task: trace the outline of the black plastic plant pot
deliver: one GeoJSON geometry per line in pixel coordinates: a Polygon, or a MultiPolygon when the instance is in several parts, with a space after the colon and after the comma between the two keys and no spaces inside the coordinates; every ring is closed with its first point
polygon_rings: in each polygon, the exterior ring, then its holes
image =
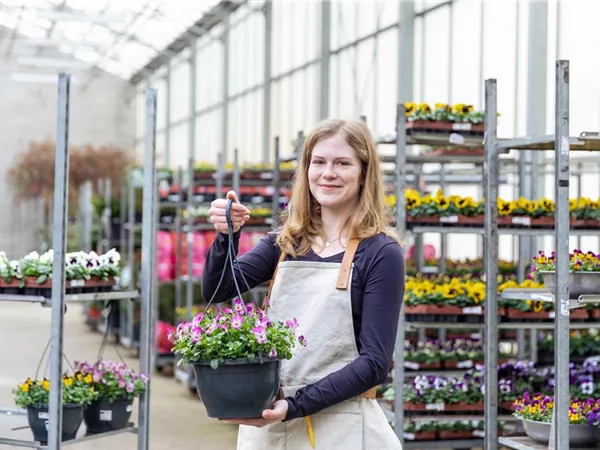
{"type": "Polygon", "coordinates": [[[122,400],[116,400],[112,403],[105,399],[100,399],[93,402],[86,408],[83,416],[88,435],[102,433],[122,429],[128,425],[129,419],[132,413],[132,400],[120,399],[122,400]]]}
{"type": "Polygon", "coordinates": [[[263,410],[271,408],[279,388],[279,374],[280,360],[252,361],[244,359],[220,362],[217,368],[213,369],[209,362],[199,362],[194,364],[196,385],[198,394],[204,405],[210,418],[225,419],[261,418],[263,410]]]}
{"type": "MultiPolygon", "coordinates": [[[[49,430],[49,414],[47,405],[38,407],[30,406],[27,409],[28,424],[32,431],[34,440],[39,442],[43,445],[47,445],[49,430]]],[[[67,441],[75,439],[83,419],[84,405],[63,405],[62,422],[62,428],[61,441],[67,441]]]]}

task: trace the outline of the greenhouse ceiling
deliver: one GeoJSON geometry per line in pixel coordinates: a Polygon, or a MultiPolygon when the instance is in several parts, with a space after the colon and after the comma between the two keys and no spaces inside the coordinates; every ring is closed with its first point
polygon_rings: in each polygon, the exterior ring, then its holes
{"type": "Polygon", "coordinates": [[[74,59],[83,68],[98,68],[126,79],[137,81],[146,73],[150,73],[179,52],[194,38],[207,33],[213,25],[220,21],[222,12],[234,10],[246,1],[241,0],[231,1],[207,0],[52,0],[0,0],[0,26],[11,30],[10,37],[2,55],[16,61],[20,67],[32,69],[62,68],[74,59]],[[35,56],[21,56],[15,52],[15,42],[32,48],[36,51],[35,56]],[[44,57],[43,51],[48,48],[57,49],[65,59],[44,57]]]}

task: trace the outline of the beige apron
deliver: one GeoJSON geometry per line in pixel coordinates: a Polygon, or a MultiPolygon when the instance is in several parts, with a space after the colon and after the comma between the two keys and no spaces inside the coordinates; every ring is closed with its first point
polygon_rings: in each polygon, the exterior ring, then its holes
{"type": "MultiPolygon", "coordinates": [[[[306,336],[307,347],[296,348],[293,359],[282,361],[280,374],[283,397],[292,396],[299,389],[345,367],[359,356],[354,334],[350,288],[352,261],[358,242],[354,242],[347,250],[342,263],[295,261],[280,261],[269,292],[270,301],[269,318],[284,321],[297,318],[299,326],[296,334],[306,336]]],[[[366,393],[325,409],[311,417],[316,450],[402,450],[401,444],[374,397],[374,389],[366,393]]],[[[273,424],[261,428],[241,425],[239,429],[237,450],[312,450],[305,418],[298,418],[290,421],[273,424]]]]}

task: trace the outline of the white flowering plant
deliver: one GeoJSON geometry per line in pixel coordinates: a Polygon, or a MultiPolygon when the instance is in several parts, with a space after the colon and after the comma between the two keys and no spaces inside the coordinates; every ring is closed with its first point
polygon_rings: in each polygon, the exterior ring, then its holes
{"type": "Polygon", "coordinates": [[[21,270],[23,277],[37,277],[37,284],[42,284],[52,277],[53,255],[53,250],[51,249],[41,255],[34,251],[23,257],[20,261],[21,270]]]}
{"type": "Polygon", "coordinates": [[[10,283],[14,279],[21,280],[23,277],[21,270],[21,266],[19,261],[9,260],[5,252],[0,251],[0,278],[6,283],[10,283]]]}
{"type": "Polygon", "coordinates": [[[297,336],[298,323],[295,318],[284,323],[271,321],[266,314],[252,303],[245,304],[240,298],[234,300],[233,308],[218,308],[217,311],[209,310],[204,313],[200,313],[188,322],[183,322],[178,325],[176,332],[168,337],[173,340],[173,350],[179,357],[179,363],[188,363],[209,362],[215,370],[222,361],[244,359],[254,361],[261,357],[275,360],[292,359],[292,349],[297,345],[306,346],[307,342],[304,336],[297,336]]]}

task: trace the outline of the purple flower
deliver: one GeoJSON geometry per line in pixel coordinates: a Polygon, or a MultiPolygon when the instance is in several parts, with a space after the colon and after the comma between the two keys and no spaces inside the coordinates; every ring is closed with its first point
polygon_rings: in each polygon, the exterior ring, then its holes
{"type": "Polygon", "coordinates": [[[277,357],[277,353],[275,349],[276,348],[272,348],[269,354],[269,358],[275,358],[277,357]]]}
{"type": "Polygon", "coordinates": [[[149,379],[148,375],[142,374],[140,376],[140,380],[141,379],[143,383],[147,384],[149,379]]]}
{"type": "Polygon", "coordinates": [[[197,327],[193,329],[191,333],[191,338],[192,342],[197,343],[200,341],[203,333],[202,329],[198,327],[197,327]]]}
{"type": "Polygon", "coordinates": [[[92,377],[94,383],[99,383],[102,378],[102,374],[98,372],[95,372],[92,377]]]}
{"type": "Polygon", "coordinates": [[[234,301],[234,309],[238,314],[243,315],[245,311],[245,309],[244,304],[242,300],[238,298],[237,297],[234,301]]]}
{"type": "Polygon", "coordinates": [[[293,320],[288,320],[285,322],[288,327],[290,328],[295,332],[298,326],[298,322],[296,318],[291,319],[293,320]]]}
{"type": "Polygon", "coordinates": [[[120,388],[124,388],[126,384],[126,381],[123,379],[119,379],[118,382],[118,387],[120,388]]]}
{"type": "Polygon", "coordinates": [[[249,317],[254,317],[256,313],[256,310],[254,304],[250,303],[246,305],[246,312],[249,317]]]}
{"type": "Polygon", "coordinates": [[[298,339],[301,345],[305,347],[307,346],[307,342],[305,337],[302,334],[298,339]]]}
{"type": "Polygon", "coordinates": [[[267,337],[265,328],[261,326],[258,326],[254,328],[253,327],[252,331],[258,344],[263,344],[267,342],[267,337]]]}
{"type": "Polygon", "coordinates": [[[214,319],[207,328],[205,332],[208,335],[212,334],[216,329],[217,329],[218,325],[214,319]]]}
{"type": "Polygon", "coordinates": [[[134,384],[132,383],[128,383],[126,387],[126,391],[129,393],[133,393],[134,389],[134,384]]]}
{"type": "Polygon", "coordinates": [[[231,327],[236,330],[241,328],[244,322],[244,317],[237,314],[235,315],[234,315],[231,321],[231,327]]]}

